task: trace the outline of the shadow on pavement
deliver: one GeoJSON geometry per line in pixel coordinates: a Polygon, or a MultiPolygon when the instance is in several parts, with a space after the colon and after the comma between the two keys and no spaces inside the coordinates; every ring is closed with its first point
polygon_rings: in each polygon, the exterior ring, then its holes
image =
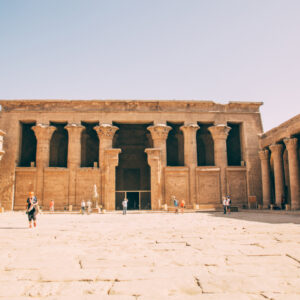
{"type": "Polygon", "coordinates": [[[205,213],[214,217],[221,218],[233,219],[249,221],[273,224],[286,224],[290,223],[295,224],[300,224],[300,213],[298,214],[296,213],[294,214],[282,212],[281,213],[259,212],[248,212],[245,211],[241,212],[232,212],[229,214],[223,214],[223,212],[205,212],[205,213]]]}

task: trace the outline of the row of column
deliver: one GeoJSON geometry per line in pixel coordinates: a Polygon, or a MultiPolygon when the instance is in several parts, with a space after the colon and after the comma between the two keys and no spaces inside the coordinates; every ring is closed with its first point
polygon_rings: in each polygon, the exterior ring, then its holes
{"type": "MultiPolygon", "coordinates": [[[[99,150],[99,163],[102,178],[101,199],[105,199],[105,204],[107,209],[114,209],[115,203],[115,168],[118,164],[118,156],[121,149],[112,149],[112,143],[114,135],[119,128],[110,124],[102,124],[94,127],[98,135],[100,141],[99,150]]],[[[164,124],[158,124],[148,127],[153,140],[154,148],[150,148],[145,150],[148,156],[148,162],[151,168],[151,200],[153,209],[159,208],[162,203],[164,196],[163,168],[166,166],[166,142],[169,132],[172,128],[164,124]]],[[[41,124],[32,127],[37,139],[36,163],[37,173],[37,195],[41,200],[43,196],[44,169],[49,163],[50,138],[57,127],[41,124]]],[[[180,127],[184,134],[184,156],[185,166],[189,166],[190,203],[196,203],[196,179],[197,155],[196,132],[200,127],[196,124],[189,124],[180,127]]],[[[68,141],[68,168],[70,169],[69,184],[69,204],[75,204],[75,192],[76,170],[80,165],[81,134],[84,126],[77,124],[69,124],[65,127],[68,131],[69,138],[68,141]]],[[[226,140],[231,127],[224,125],[209,126],[214,142],[214,147],[215,165],[220,168],[221,188],[221,192],[222,196],[226,195],[226,175],[227,157],[226,140]]]]}
{"type": "MultiPolygon", "coordinates": [[[[270,206],[271,202],[271,189],[270,166],[270,150],[274,161],[274,170],[275,192],[275,204],[280,207],[285,192],[284,185],[283,151],[283,144],[273,144],[269,146],[269,151],[268,149],[260,150],[259,155],[261,162],[262,177],[263,199],[263,205],[266,209],[270,206]]],[[[299,171],[298,148],[298,142],[297,138],[287,138],[283,140],[286,147],[288,154],[289,179],[290,183],[291,209],[300,209],[300,184],[299,171]]]]}
{"type": "Polygon", "coordinates": [[[0,162],[5,152],[3,149],[3,138],[5,134],[5,131],[4,133],[1,129],[0,132],[0,162]]]}

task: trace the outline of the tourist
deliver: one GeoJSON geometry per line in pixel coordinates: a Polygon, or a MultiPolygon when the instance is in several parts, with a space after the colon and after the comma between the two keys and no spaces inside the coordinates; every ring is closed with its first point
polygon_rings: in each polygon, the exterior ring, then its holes
{"type": "Polygon", "coordinates": [[[50,212],[54,212],[54,200],[51,200],[49,206],[49,208],[50,212]]]}
{"type": "Polygon", "coordinates": [[[174,195],[172,197],[174,206],[175,208],[175,213],[178,213],[178,203],[179,205],[178,201],[174,195]]]}
{"type": "Polygon", "coordinates": [[[184,213],[185,203],[185,201],[183,200],[181,200],[180,205],[181,213],[184,213]]]}
{"type": "Polygon", "coordinates": [[[91,200],[88,200],[87,203],[87,213],[90,214],[92,209],[92,204],[91,200]]]}
{"type": "Polygon", "coordinates": [[[37,199],[34,194],[34,192],[30,192],[29,197],[27,200],[27,209],[26,214],[27,212],[29,223],[29,228],[32,228],[32,221],[35,228],[36,226],[36,216],[38,212],[38,203],[37,199]]]}
{"type": "Polygon", "coordinates": [[[227,195],[227,207],[226,208],[228,213],[230,214],[231,208],[231,199],[229,195],[227,195]]]}
{"type": "Polygon", "coordinates": [[[223,198],[222,205],[223,203],[224,214],[226,214],[227,210],[227,198],[225,195],[223,198]]]}
{"type": "Polygon", "coordinates": [[[122,200],[123,214],[124,215],[126,215],[128,203],[128,199],[127,198],[124,198],[123,202],[122,200]]]}
{"type": "Polygon", "coordinates": [[[81,205],[81,213],[84,214],[85,212],[86,204],[84,200],[82,200],[81,205]]]}

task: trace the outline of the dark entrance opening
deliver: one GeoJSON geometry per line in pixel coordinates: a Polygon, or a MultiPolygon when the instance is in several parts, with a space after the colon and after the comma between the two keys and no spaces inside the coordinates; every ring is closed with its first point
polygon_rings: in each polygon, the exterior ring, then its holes
{"type": "Polygon", "coordinates": [[[231,129],[229,132],[229,134],[226,142],[227,146],[227,152],[228,166],[240,166],[241,164],[242,159],[241,142],[241,128],[240,124],[236,123],[228,123],[228,125],[231,129]]]}
{"type": "Polygon", "coordinates": [[[93,167],[95,163],[98,165],[99,155],[99,141],[98,136],[94,128],[96,126],[100,123],[97,123],[99,122],[93,123],[82,122],[82,125],[86,127],[85,128],[82,132],[81,137],[81,167],[93,167]]]}
{"type": "Polygon", "coordinates": [[[184,140],[183,133],[180,129],[180,127],[185,124],[183,123],[177,123],[167,122],[167,125],[172,127],[168,135],[167,142],[166,141],[167,147],[167,166],[184,166],[184,140]]]}
{"type": "Polygon", "coordinates": [[[37,141],[33,129],[32,131],[32,126],[35,126],[35,122],[29,123],[22,123],[21,121],[21,153],[20,157],[19,166],[24,167],[30,167],[32,162],[34,165],[36,161],[36,151],[37,141]]]}
{"type": "Polygon", "coordinates": [[[50,122],[50,125],[56,127],[56,129],[53,134],[50,141],[50,159],[49,166],[52,167],[60,167],[67,168],[68,143],[68,132],[64,127],[68,124],[66,123],[60,123],[50,122]]]}
{"type": "Polygon", "coordinates": [[[208,129],[211,126],[213,126],[213,123],[203,123],[197,122],[200,127],[200,128],[197,132],[196,136],[197,142],[197,156],[198,166],[214,166],[214,142],[210,132],[208,129]]]}
{"type": "Polygon", "coordinates": [[[147,162],[147,154],[144,152],[146,148],[151,148],[153,144],[150,132],[146,128],[153,124],[126,124],[114,123],[119,129],[114,136],[113,145],[114,148],[121,148],[122,151],[119,155],[119,164],[116,169],[116,209],[118,210],[122,209],[122,201],[126,196],[128,200],[128,209],[151,209],[150,184],[150,168],[147,162]]]}

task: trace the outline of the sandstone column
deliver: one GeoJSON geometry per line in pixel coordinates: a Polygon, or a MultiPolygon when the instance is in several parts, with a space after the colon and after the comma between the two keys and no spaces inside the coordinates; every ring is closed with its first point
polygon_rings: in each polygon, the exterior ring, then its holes
{"type": "Polygon", "coordinates": [[[196,178],[197,156],[197,150],[196,133],[197,131],[200,127],[196,124],[189,124],[180,127],[184,134],[184,164],[189,167],[189,176],[190,204],[196,204],[197,200],[196,191],[196,178]]]}
{"type": "Polygon", "coordinates": [[[69,171],[69,191],[68,204],[71,205],[76,206],[76,174],[77,168],[80,168],[81,158],[81,135],[82,131],[85,127],[78,124],[68,124],[65,128],[68,132],[68,155],[67,164],[69,171]]]}
{"type": "Polygon", "coordinates": [[[270,163],[269,150],[261,150],[260,152],[259,150],[259,155],[261,162],[262,181],[263,199],[263,208],[268,208],[271,203],[271,190],[270,171],[270,163]]]}
{"type": "Polygon", "coordinates": [[[1,129],[0,132],[0,162],[5,152],[3,149],[3,136],[5,135],[5,131],[4,133],[1,129]]]}
{"type": "Polygon", "coordinates": [[[298,139],[296,138],[290,138],[288,139],[284,139],[284,143],[285,143],[288,154],[289,176],[290,181],[291,201],[291,208],[294,209],[299,209],[300,207],[300,190],[299,192],[300,186],[299,170],[298,149],[298,139]]]}
{"type": "MultiPolygon", "coordinates": [[[[108,170],[109,165],[107,165],[111,157],[112,161],[114,161],[111,155],[107,154],[105,157],[105,151],[112,148],[112,142],[115,133],[119,128],[110,124],[103,124],[94,127],[98,135],[99,141],[99,165],[101,173],[101,196],[100,203],[107,209],[114,209],[115,203],[111,206],[112,202],[113,202],[112,198],[115,199],[115,192],[111,188],[107,189],[105,186],[109,176],[113,182],[109,182],[110,185],[113,185],[113,189],[115,190],[115,177],[111,177],[111,172],[115,172],[115,165],[113,171],[112,169],[108,170]],[[108,190],[109,191],[114,194],[109,194],[108,190]],[[108,208],[107,205],[108,205],[113,208],[108,208]]],[[[118,150],[118,154],[120,151],[120,149],[112,149],[114,150],[118,150]]],[[[111,152],[114,153],[116,152],[111,152]]]]}
{"type": "Polygon", "coordinates": [[[281,207],[282,196],[284,195],[284,185],[283,160],[282,155],[283,145],[279,144],[274,144],[269,146],[270,151],[271,150],[274,162],[274,167],[275,187],[275,200],[277,207],[281,207]]]}
{"type": "Polygon", "coordinates": [[[115,210],[115,174],[116,166],[118,165],[119,161],[119,154],[121,151],[121,149],[114,149],[110,148],[112,149],[105,149],[104,152],[104,159],[103,170],[104,176],[102,177],[104,181],[102,185],[103,189],[103,193],[104,195],[102,204],[103,204],[105,209],[110,210],[115,210]]]}
{"type": "Polygon", "coordinates": [[[226,196],[227,192],[227,177],[226,173],[227,161],[227,147],[226,142],[229,132],[232,129],[226,125],[220,124],[221,125],[217,125],[209,127],[208,129],[211,133],[214,141],[214,155],[215,165],[219,167],[220,167],[221,195],[222,197],[226,196]]]}
{"type": "Polygon", "coordinates": [[[166,166],[166,160],[167,162],[166,155],[166,142],[168,135],[169,131],[172,129],[171,127],[164,124],[158,124],[156,125],[150,126],[147,128],[151,133],[151,134],[153,141],[153,147],[157,149],[161,149],[162,151],[162,166],[166,166]]]}
{"type": "Polygon", "coordinates": [[[104,163],[104,150],[107,149],[111,149],[112,147],[112,143],[115,132],[118,130],[118,127],[114,126],[110,124],[100,124],[102,125],[96,126],[94,128],[98,134],[99,142],[99,164],[100,168],[103,167],[104,163]]]}
{"type": "Polygon", "coordinates": [[[162,204],[163,196],[162,190],[163,188],[162,173],[162,149],[152,148],[148,148],[144,150],[147,154],[148,158],[148,164],[150,165],[151,173],[151,209],[153,210],[159,210],[162,204]]]}
{"type": "Polygon", "coordinates": [[[42,124],[38,124],[32,127],[35,134],[37,140],[36,159],[36,193],[39,203],[43,205],[43,194],[44,174],[44,168],[48,167],[49,165],[50,140],[54,131],[55,131],[56,127],[42,124]]]}

